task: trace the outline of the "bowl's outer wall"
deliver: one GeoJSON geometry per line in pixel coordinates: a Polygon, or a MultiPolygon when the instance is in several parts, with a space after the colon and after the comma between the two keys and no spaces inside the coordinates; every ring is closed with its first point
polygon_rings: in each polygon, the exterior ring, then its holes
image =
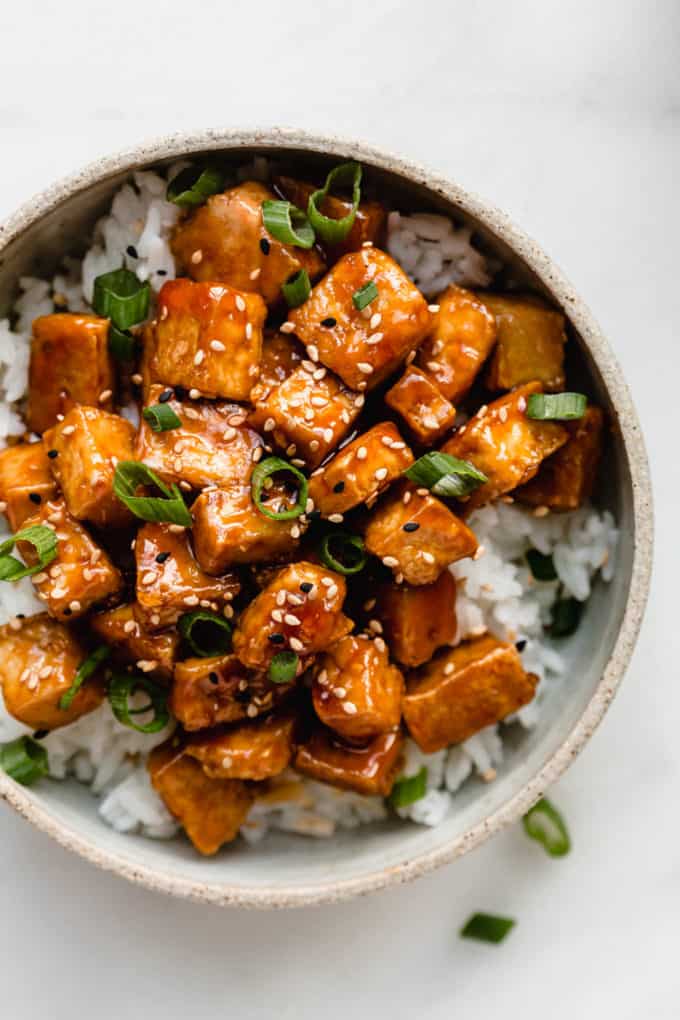
{"type": "Polygon", "coordinates": [[[471,783],[456,797],[454,813],[434,831],[396,824],[363,831],[361,840],[347,831],[326,842],[306,843],[294,837],[274,836],[252,853],[228,852],[211,861],[199,860],[181,840],[168,845],[120,835],[107,828],[93,812],[91,796],[71,784],[48,784],[34,791],[19,787],[0,772],[0,794],[33,823],[92,862],[158,890],[220,904],[275,907],[334,901],[412,878],[466,852],[520,816],[564,770],[594,730],[611,700],[632,653],[647,598],[652,555],[652,509],[648,467],[636,414],[616,360],[586,307],[551,260],[501,213],[479,199],[423,169],[357,143],[274,129],[265,131],[219,131],[171,136],[103,161],[58,184],[27,204],[0,228],[0,311],[6,313],[15,297],[18,276],[52,274],[61,252],[75,252],[132,169],[169,164],[183,156],[215,152],[234,163],[243,163],[254,151],[287,161],[304,160],[306,165],[355,158],[367,166],[369,179],[386,185],[402,206],[449,213],[473,226],[480,244],[501,258],[520,282],[541,291],[567,314],[596,399],[606,408],[612,425],[600,501],[613,510],[621,529],[620,553],[613,583],[596,587],[582,626],[566,652],[570,666],[567,681],[548,698],[541,728],[519,742],[510,735],[508,760],[497,781],[487,788],[471,783]]]}

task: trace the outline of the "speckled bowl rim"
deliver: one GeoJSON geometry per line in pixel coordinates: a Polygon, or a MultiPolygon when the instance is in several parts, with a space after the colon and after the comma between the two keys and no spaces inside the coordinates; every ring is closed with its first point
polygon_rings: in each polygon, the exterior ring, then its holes
{"type": "Polygon", "coordinates": [[[583,713],[568,735],[520,790],[496,810],[449,843],[380,870],[374,870],[351,879],[277,888],[241,887],[222,882],[184,879],[156,868],[133,864],[121,855],[97,847],[71,827],[56,820],[45,806],[36,802],[26,790],[0,772],[0,796],[39,829],[95,865],[154,890],[207,903],[245,907],[276,908],[337,902],[417,878],[473,849],[523,815],[578,755],[605,714],[629,663],[640,628],[650,584],[653,543],[653,513],[649,467],[637,415],[617,360],[591,313],[554,262],[502,212],[480,198],[423,167],[357,141],[285,128],[215,129],[170,134],[96,161],[48,188],[21,206],[0,228],[0,256],[7,245],[64,200],[117,173],[191,152],[264,146],[302,150],[362,161],[421,185],[473,215],[524,260],[564,306],[596,365],[616,411],[631,473],[635,543],[628,599],[617,640],[602,676],[583,713]]]}

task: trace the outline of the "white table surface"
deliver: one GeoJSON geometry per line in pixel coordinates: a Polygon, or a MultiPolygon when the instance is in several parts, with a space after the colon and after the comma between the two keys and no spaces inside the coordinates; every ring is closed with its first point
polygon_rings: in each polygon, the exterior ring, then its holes
{"type": "Polygon", "coordinates": [[[651,603],[629,676],[595,739],[553,792],[573,831],[574,851],[563,862],[549,859],[518,830],[507,832],[472,855],[415,884],[339,906],[275,914],[226,911],[158,897],[90,868],[5,809],[0,809],[0,1014],[13,1020],[140,1017],[341,1018],[351,1004],[367,1014],[400,1017],[608,1018],[662,1020],[680,1017],[679,917],[680,653],[677,592],[678,432],[677,428],[680,262],[678,247],[680,6],[673,0],[594,0],[461,3],[393,0],[239,4],[169,0],[163,3],[22,0],[0,12],[0,216],[48,182],[89,160],[150,135],[185,127],[266,124],[310,127],[363,138],[438,168],[505,209],[556,258],[605,326],[631,384],[648,441],[655,481],[658,556],[651,603]],[[461,941],[456,928],[476,908],[511,914],[519,926],[500,949],[461,941]]]}

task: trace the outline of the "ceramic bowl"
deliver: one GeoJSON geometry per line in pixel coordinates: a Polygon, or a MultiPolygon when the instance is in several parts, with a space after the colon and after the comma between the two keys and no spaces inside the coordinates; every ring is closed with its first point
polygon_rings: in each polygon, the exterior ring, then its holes
{"type": "Polygon", "coordinates": [[[260,907],[281,907],[335,901],[414,878],[471,850],[521,816],[563,772],[587,742],[606,710],[627,667],[640,625],[649,585],[653,528],[648,466],[636,413],[616,359],[586,306],[548,256],[501,212],[453,183],[419,167],[359,143],[293,131],[215,131],[172,135],[100,161],[41,193],[0,227],[0,315],[10,307],[19,275],[51,272],[62,253],[79,249],[97,217],[105,212],[112,195],[134,169],[167,165],[179,157],[215,152],[236,162],[245,162],[255,153],[301,160],[309,170],[351,158],[362,162],[374,180],[383,181],[402,208],[446,213],[472,226],[484,250],[496,254],[525,285],[543,293],[565,313],[591,393],[607,412],[612,429],[598,502],[614,512],[622,534],[616,575],[610,584],[597,584],[577,634],[567,643],[568,683],[557,685],[546,701],[540,726],[509,744],[506,760],[494,783],[469,782],[455,798],[455,806],[441,826],[432,829],[396,822],[342,832],[328,841],[276,834],[252,849],[234,847],[209,860],[200,858],[185,840],[162,842],[117,834],[99,819],[92,796],[75,782],[42,784],[27,790],[0,773],[0,795],[32,823],[87,860],[152,889],[213,903],[260,907]]]}

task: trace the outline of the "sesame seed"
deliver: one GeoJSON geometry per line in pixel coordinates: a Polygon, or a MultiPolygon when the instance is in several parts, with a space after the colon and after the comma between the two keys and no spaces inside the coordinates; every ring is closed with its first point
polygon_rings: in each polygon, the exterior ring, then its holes
{"type": "Polygon", "coordinates": [[[366,601],[363,605],[363,609],[368,612],[374,608],[376,604],[376,598],[371,598],[366,601]]]}
{"type": "Polygon", "coordinates": [[[223,434],[223,438],[227,441],[233,440],[237,434],[236,429],[232,427],[228,427],[223,434]]]}
{"type": "Polygon", "coordinates": [[[411,533],[417,531],[420,527],[419,523],[415,522],[408,522],[403,525],[403,531],[407,533],[411,533]]]}
{"type": "Polygon", "coordinates": [[[519,411],[523,413],[526,409],[527,405],[526,399],[523,396],[519,398],[517,405],[519,411]]]}
{"type": "Polygon", "coordinates": [[[338,698],[341,699],[345,698],[347,693],[346,688],[342,686],[338,686],[332,689],[333,695],[338,698]]]}
{"type": "Polygon", "coordinates": [[[293,332],[295,328],[295,324],[290,321],[285,321],[280,327],[280,332],[284,334],[288,334],[293,332]]]}
{"type": "Polygon", "coordinates": [[[304,647],[303,643],[298,639],[292,636],[289,640],[290,647],[295,651],[302,651],[304,647]]]}
{"type": "Polygon", "coordinates": [[[319,673],[316,678],[319,684],[324,685],[327,681],[328,675],[326,669],[322,669],[319,673]]]}
{"type": "Polygon", "coordinates": [[[362,381],[357,384],[357,389],[360,390],[366,390],[367,386],[367,382],[366,381],[362,381]]]}
{"type": "Polygon", "coordinates": [[[72,435],[76,430],[75,425],[70,425],[62,428],[62,434],[66,436],[72,435]]]}
{"type": "Polygon", "coordinates": [[[299,537],[301,533],[300,528],[297,524],[294,524],[290,530],[291,537],[295,538],[295,539],[299,537]]]}
{"type": "Polygon", "coordinates": [[[397,584],[402,584],[404,580],[404,574],[400,572],[396,574],[394,579],[397,584]]]}
{"type": "Polygon", "coordinates": [[[322,408],[327,406],[328,402],[326,398],[318,396],[313,396],[310,400],[311,405],[317,407],[322,408]]]}
{"type": "Polygon", "coordinates": [[[242,425],[246,420],[246,415],[241,413],[233,414],[227,419],[229,425],[234,427],[242,425]]]}
{"type": "Polygon", "coordinates": [[[198,350],[194,356],[193,363],[195,366],[199,366],[203,361],[205,357],[205,354],[203,350],[198,350]]]}
{"type": "Polygon", "coordinates": [[[261,447],[257,447],[252,453],[251,458],[254,463],[257,463],[261,459],[263,451],[261,447]]]}
{"type": "Polygon", "coordinates": [[[185,527],[183,525],[175,524],[169,524],[169,530],[174,533],[181,533],[185,531],[185,527]]]}
{"type": "Polygon", "coordinates": [[[198,249],[191,254],[190,259],[191,263],[195,265],[200,263],[203,257],[202,250],[198,249]]]}
{"type": "Polygon", "coordinates": [[[305,513],[311,513],[314,509],[314,502],[312,498],[308,498],[305,505],[305,513]]]}
{"type": "Polygon", "coordinates": [[[173,468],[176,473],[181,473],[183,469],[183,464],[182,459],[178,458],[173,461],[173,468]]]}
{"type": "Polygon", "coordinates": [[[311,452],[315,452],[318,451],[320,445],[318,440],[314,439],[315,440],[310,441],[309,447],[311,452]]]}
{"type": "Polygon", "coordinates": [[[398,561],[395,557],[391,556],[385,556],[382,560],[383,564],[388,567],[392,568],[398,566],[398,561]]]}
{"type": "Polygon", "coordinates": [[[363,394],[359,394],[355,397],[354,404],[355,408],[362,408],[365,402],[365,397],[363,394]]]}
{"type": "Polygon", "coordinates": [[[96,577],[96,571],[95,571],[88,567],[83,569],[83,578],[88,582],[92,580],[96,577]]]}
{"type": "Polygon", "coordinates": [[[299,458],[293,458],[292,457],[291,462],[294,466],[300,467],[304,467],[305,465],[305,461],[299,458]]]}
{"type": "Polygon", "coordinates": [[[416,351],[415,350],[410,352],[407,356],[405,360],[405,363],[407,366],[411,364],[415,359],[416,355],[416,351]]]}
{"type": "Polygon", "coordinates": [[[375,619],[371,619],[368,624],[368,628],[374,633],[379,635],[383,633],[383,629],[382,625],[379,620],[375,619]]]}
{"type": "Polygon", "coordinates": [[[421,487],[416,490],[416,494],[422,497],[425,497],[429,495],[429,491],[427,488],[421,487]]]}
{"type": "Polygon", "coordinates": [[[131,380],[133,384],[137,385],[141,385],[143,381],[142,374],[136,373],[131,376],[131,380]]]}
{"type": "Polygon", "coordinates": [[[263,431],[268,432],[274,430],[276,426],[276,422],[274,418],[270,417],[265,420],[263,427],[263,431]]]}
{"type": "Polygon", "coordinates": [[[236,308],[241,312],[245,311],[247,306],[245,301],[241,295],[237,295],[235,299],[236,308]]]}
{"type": "Polygon", "coordinates": [[[297,606],[304,604],[304,599],[300,596],[293,593],[287,593],[287,602],[292,605],[297,606]]]}
{"type": "Polygon", "coordinates": [[[337,320],[334,317],[330,316],[321,321],[321,326],[328,328],[332,328],[337,324],[337,320]]]}
{"type": "Polygon", "coordinates": [[[374,370],[372,365],[367,362],[358,362],[356,368],[363,374],[372,374],[374,370]]]}
{"type": "Polygon", "coordinates": [[[374,476],[376,480],[381,481],[385,479],[388,474],[388,469],[385,467],[383,467],[378,469],[374,472],[374,476]]]}
{"type": "Polygon", "coordinates": [[[222,352],[226,350],[225,345],[220,341],[215,339],[210,341],[210,345],[211,350],[218,352],[222,352]]]}
{"type": "Polygon", "coordinates": [[[480,418],[486,413],[488,409],[488,405],[484,404],[478,410],[475,416],[480,418]]]}
{"type": "Polygon", "coordinates": [[[313,371],[312,376],[315,381],[319,381],[323,379],[326,375],[327,371],[325,367],[321,367],[313,371]]]}
{"type": "Polygon", "coordinates": [[[347,715],[353,715],[357,713],[357,708],[355,704],[349,701],[343,701],[343,709],[347,715]]]}
{"type": "Polygon", "coordinates": [[[234,615],[234,608],[230,605],[226,605],[223,609],[223,614],[226,619],[231,619],[234,615]]]}
{"type": "Polygon", "coordinates": [[[374,345],[380,343],[384,336],[384,332],[377,332],[370,336],[369,336],[366,342],[370,345],[374,345]]]}
{"type": "Polygon", "coordinates": [[[48,580],[48,574],[44,572],[41,572],[34,575],[32,579],[34,584],[40,584],[48,580]]]}
{"type": "Polygon", "coordinates": [[[103,403],[110,399],[112,395],[112,390],[108,389],[99,394],[98,401],[99,403],[103,403]]]}
{"type": "Polygon", "coordinates": [[[370,323],[370,329],[376,329],[380,323],[382,318],[381,313],[376,312],[371,316],[370,323]]]}
{"type": "Polygon", "coordinates": [[[438,304],[430,304],[429,306],[428,304],[428,309],[431,313],[436,314],[440,309],[440,305],[438,304]]]}
{"type": "Polygon", "coordinates": [[[328,520],[332,523],[341,523],[345,519],[341,513],[336,513],[329,515],[328,520]]]}
{"type": "Polygon", "coordinates": [[[259,268],[254,269],[249,275],[250,280],[256,280],[259,276],[261,272],[261,268],[257,267],[259,268]]]}
{"type": "Polygon", "coordinates": [[[368,452],[366,446],[360,446],[357,451],[356,456],[358,460],[366,460],[368,452]]]}
{"type": "Polygon", "coordinates": [[[80,601],[74,600],[69,603],[69,607],[71,611],[75,613],[80,611],[82,607],[80,601]]]}
{"type": "Polygon", "coordinates": [[[278,623],[282,623],[284,618],[283,610],[279,609],[273,609],[271,612],[271,616],[274,621],[278,623]]]}
{"type": "Polygon", "coordinates": [[[326,589],[326,594],[327,598],[331,599],[335,597],[338,593],[338,586],[333,583],[326,589]]]}
{"type": "Polygon", "coordinates": [[[334,433],[332,428],[328,427],[323,430],[323,437],[326,443],[331,443],[334,437],[334,433]]]}
{"type": "Polygon", "coordinates": [[[134,620],[128,620],[124,625],[123,629],[125,633],[130,634],[136,630],[136,624],[134,620]]]}
{"type": "Polygon", "coordinates": [[[545,505],[536,507],[533,511],[533,516],[536,518],[542,518],[550,514],[550,508],[545,505]]]}
{"type": "Polygon", "coordinates": [[[506,407],[501,407],[498,412],[498,416],[500,421],[504,423],[507,421],[508,415],[508,411],[506,407]]]}
{"type": "Polygon", "coordinates": [[[312,362],[318,362],[319,358],[318,348],[314,345],[309,345],[306,349],[308,356],[312,362]]]}
{"type": "Polygon", "coordinates": [[[3,513],[7,510],[8,505],[6,501],[0,501],[0,512],[3,513]]]}
{"type": "Polygon", "coordinates": [[[429,564],[435,564],[435,556],[431,552],[427,551],[422,551],[421,554],[423,559],[429,564]]]}
{"type": "Polygon", "coordinates": [[[301,591],[306,594],[310,594],[313,590],[314,586],[311,582],[302,582],[299,586],[301,591]]]}
{"type": "Polygon", "coordinates": [[[249,704],[246,709],[246,713],[248,717],[253,718],[258,715],[258,711],[257,707],[253,704],[249,704]]]}
{"type": "Polygon", "coordinates": [[[149,571],[143,575],[142,580],[143,585],[149,585],[154,583],[157,579],[157,574],[153,571],[149,571]]]}
{"type": "Polygon", "coordinates": [[[478,560],[484,554],[486,550],[484,545],[479,545],[472,557],[473,560],[478,560]]]}
{"type": "Polygon", "coordinates": [[[195,400],[199,399],[201,396],[201,391],[195,388],[190,388],[189,395],[190,399],[195,400]]]}
{"type": "Polygon", "coordinates": [[[286,613],[283,618],[283,622],[290,626],[299,626],[301,622],[298,617],[290,613],[286,613]]]}
{"type": "Polygon", "coordinates": [[[454,671],[454,662],[450,662],[445,665],[443,672],[445,676],[450,676],[454,671]]]}
{"type": "Polygon", "coordinates": [[[284,589],[278,591],[275,598],[276,605],[281,606],[285,605],[286,599],[286,593],[284,589]]]}

